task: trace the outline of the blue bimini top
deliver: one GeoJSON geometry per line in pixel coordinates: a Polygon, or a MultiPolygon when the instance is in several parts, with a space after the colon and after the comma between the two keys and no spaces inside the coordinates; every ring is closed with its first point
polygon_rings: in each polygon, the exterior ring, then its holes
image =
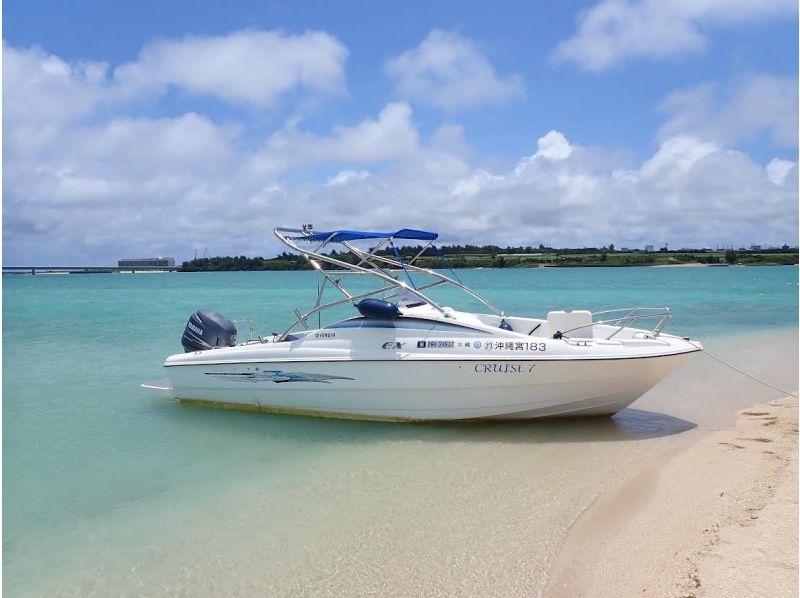
{"type": "Polygon", "coordinates": [[[322,232],[318,232],[308,235],[292,237],[293,240],[310,241],[317,241],[340,242],[368,239],[388,238],[432,241],[438,239],[438,233],[409,229],[401,229],[395,232],[378,232],[345,230],[322,232]]]}

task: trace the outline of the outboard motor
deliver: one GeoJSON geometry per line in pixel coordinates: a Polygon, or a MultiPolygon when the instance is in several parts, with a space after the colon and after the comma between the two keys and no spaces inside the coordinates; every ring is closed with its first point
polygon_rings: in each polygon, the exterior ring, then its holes
{"type": "Polygon", "coordinates": [[[202,351],[222,347],[235,346],[237,330],[234,324],[219,313],[207,310],[198,310],[190,316],[182,336],[181,342],[186,352],[202,351]]]}

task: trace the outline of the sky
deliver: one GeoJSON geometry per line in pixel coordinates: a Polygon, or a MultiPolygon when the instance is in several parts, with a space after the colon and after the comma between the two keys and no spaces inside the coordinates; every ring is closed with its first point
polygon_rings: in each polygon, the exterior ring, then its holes
{"type": "Polygon", "coordinates": [[[180,263],[195,254],[272,256],[284,249],[271,233],[274,227],[313,223],[317,231],[341,228],[388,231],[409,228],[438,231],[442,243],[517,245],[642,247],[667,243],[670,248],[798,244],[798,14],[795,0],[597,0],[554,2],[331,2],[75,1],[9,0],[3,3],[3,264],[8,265],[113,265],[122,257],[172,256],[180,263]]]}

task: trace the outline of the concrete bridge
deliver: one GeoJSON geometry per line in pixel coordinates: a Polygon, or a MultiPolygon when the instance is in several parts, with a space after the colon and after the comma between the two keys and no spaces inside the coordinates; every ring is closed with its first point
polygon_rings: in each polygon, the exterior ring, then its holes
{"type": "Polygon", "coordinates": [[[180,266],[174,266],[170,267],[162,266],[113,267],[101,266],[4,266],[2,268],[2,274],[23,273],[29,273],[33,275],[40,273],[62,273],[77,274],[104,273],[123,272],[130,273],[143,272],[176,271],[180,270],[180,266]]]}

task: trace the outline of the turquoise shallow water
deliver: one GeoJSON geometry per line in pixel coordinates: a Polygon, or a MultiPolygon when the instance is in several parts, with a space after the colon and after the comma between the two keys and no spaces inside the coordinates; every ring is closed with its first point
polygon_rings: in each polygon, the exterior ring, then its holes
{"type": "MultiPolygon", "coordinates": [[[[76,558],[83,563],[100,558],[101,552],[115,550],[96,539],[104,536],[115,542],[124,534],[126,550],[136,551],[140,522],[175,507],[198,506],[224,489],[255,478],[270,482],[268,495],[259,495],[259,504],[280,504],[291,488],[307,482],[320,488],[338,478],[320,475],[311,464],[337,453],[339,471],[361,470],[355,465],[409,441],[417,448],[466,441],[496,441],[505,435],[536,434],[541,442],[577,442],[573,433],[617,437],[619,424],[576,428],[514,428],[446,426],[406,427],[389,424],[319,420],[190,408],[146,397],[137,385],[161,377],[163,357],[181,350],[180,338],[187,316],[198,307],[215,309],[232,318],[253,318],[258,334],[282,330],[289,324],[291,308],[310,306],[316,285],[312,272],[119,275],[9,276],[3,278],[3,479],[4,590],[35,594],[43,578],[70,575],[76,558]]],[[[543,315],[550,309],[670,305],[675,315],[669,331],[702,339],[756,330],[775,330],[797,326],[798,269],[793,267],[679,268],[472,270],[458,272],[465,282],[510,314],[543,315]]],[[[443,301],[457,308],[475,306],[448,295],[443,301]]],[[[143,535],[151,542],[168,541],[154,529],[143,535]]],[[[636,437],[636,417],[627,418],[628,432],[636,437]]]]}

